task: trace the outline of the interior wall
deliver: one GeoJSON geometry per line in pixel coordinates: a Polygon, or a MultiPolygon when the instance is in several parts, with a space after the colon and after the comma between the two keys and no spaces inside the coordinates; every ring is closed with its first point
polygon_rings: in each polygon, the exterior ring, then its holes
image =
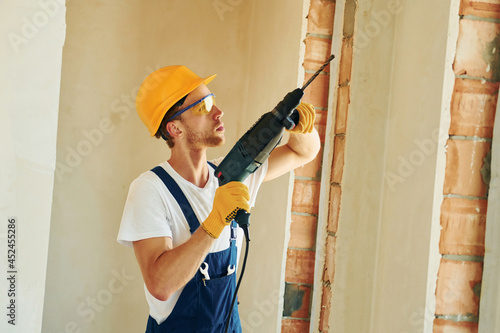
{"type": "Polygon", "coordinates": [[[345,151],[344,184],[339,229],[337,235],[336,272],[333,292],[330,325],[334,332],[422,332],[424,327],[430,242],[435,221],[434,207],[435,184],[445,166],[438,166],[438,152],[445,153],[438,146],[442,114],[443,96],[450,1],[438,3],[430,1],[374,1],[358,2],[355,26],[351,102],[345,151]]]}
{"type": "Polygon", "coordinates": [[[428,278],[435,282],[435,275],[429,277],[428,270],[433,270],[430,261],[438,263],[439,255],[429,250],[438,243],[431,243],[439,229],[439,213],[442,200],[442,187],[445,165],[445,142],[448,126],[450,98],[454,80],[446,80],[446,73],[451,70],[449,58],[453,59],[453,55],[447,52],[449,32],[451,1],[421,1],[417,2],[403,2],[399,13],[395,19],[396,27],[394,46],[391,98],[387,137],[386,173],[378,252],[379,264],[376,276],[375,310],[372,332],[385,332],[390,329],[398,331],[423,332],[427,308],[427,286],[428,278]],[[396,180],[389,181],[389,171],[396,180]]]}
{"type": "Polygon", "coordinates": [[[65,29],[65,1],[54,2],[49,6],[42,6],[39,1],[23,0],[9,0],[0,2],[0,10],[2,14],[0,52],[0,143],[1,161],[0,166],[0,214],[1,224],[0,233],[2,277],[0,281],[0,301],[2,308],[1,332],[40,332],[41,328],[51,212],[55,162],[60,78],[65,29]]]}
{"type": "MultiPolygon", "coordinates": [[[[290,216],[291,197],[293,182],[288,174],[263,184],[255,206],[252,210],[250,247],[248,263],[239,293],[240,309],[240,317],[244,333],[280,332],[283,309],[283,302],[286,250],[288,244],[290,216]]],[[[282,100],[287,93],[301,85],[303,78],[301,71],[301,55],[303,58],[303,23],[306,15],[302,1],[252,1],[253,6],[250,25],[249,48],[247,75],[247,99],[243,113],[239,113],[243,126],[238,128],[241,136],[257,119],[260,114],[270,111],[282,100]]]]}
{"type": "MultiPolygon", "coordinates": [[[[136,114],[133,102],[138,87],[146,75],[153,70],[167,65],[184,64],[203,77],[217,72],[218,76],[209,86],[223,111],[228,144],[209,153],[209,159],[223,155],[261,114],[271,109],[297,83],[302,4],[292,5],[283,1],[268,3],[262,0],[253,2],[237,1],[105,1],[92,1],[68,3],[67,22],[67,40],[64,48],[56,172],[43,332],[111,332],[144,330],[148,311],[144,295],[142,278],[131,249],[124,248],[115,242],[129,183],[141,173],[169,157],[169,150],[164,142],[151,138],[136,114]]],[[[284,177],[264,185],[252,214],[252,241],[248,265],[240,292],[241,316],[247,332],[275,331],[280,312],[278,305],[286,223],[288,178],[284,177]]]]}
{"type": "Polygon", "coordinates": [[[500,212],[498,203],[500,202],[500,116],[500,103],[497,103],[495,122],[492,142],[491,155],[491,179],[489,184],[488,201],[488,206],[485,239],[485,247],[484,268],[481,289],[479,325],[478,332],[483,333],[493,332],[500,327],[500,290],[498,282],[500,275],[500,248],[498,241],[500,234],[500,212]]]}
{"type": "MultiPolygon", "coordinates": [[[[351,92],[344,157],[343,186],[336,245],[335,269],[329,325],[332,332],[370,332],[374,298],[374,277],[377,265],[378,231],[381,219],[382,209],[381,195],[384,185],[385,151],[390,101],[393,42],[395,33],[393,20],[389,21],[383,29],[379,28],[377,35],[372,38],[360,34],[372,20],[371,12],[382,9],[385,4],[381,1],[365,1],[361,2],[345,1],[344,23],[336,28],[341,28],[354,26],[353,55],[350,85],[351,92]]],[[[339,82],[335,82],[331,87],[337,87],[339,82]]]]}
{"type": "MultiPolygon", "coordinates": [[[[430,230],[428,267],[427,276],[426,303],[424,308],[419,308],[413,312],[417,315],[419,325],[422,320],[423,322],[423,332],[432,332],[435,318],[436,300],[436,290],[437,278],[441,257],[439,249],[439,239],[441,235],[441,207],[443,200],[443,189],[446,166],[446,157],[448,134],[450,126],[451,116],[450,112],[453,90],[455,82],[455,75],[453,69],[453,63],[455,59],[456,49],[458,34],[458,24],[457,19],[460,2],[459,0],[451,0],[445,5],[449,7],[448,15],[445,20],[443,12],[443,21],[447,21],[448,29],[446,50],[446,54],[444,58],[444,73],[441,104],[441,118],[439,122],[439,127],[433,128],[432,140],[435,145],[436,157],[436,170],[434,188],[432,220],[430,230]]],[[[416,326],[419,330],[421,325],[416,326]]]]}

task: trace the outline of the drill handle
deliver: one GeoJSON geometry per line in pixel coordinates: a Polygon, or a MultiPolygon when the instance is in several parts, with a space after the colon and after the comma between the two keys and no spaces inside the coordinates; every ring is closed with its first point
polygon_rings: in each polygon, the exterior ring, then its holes
{"type": "Polygon", "coordinates": [[[238,224],[243,230],[247,241],[250,241],[248,228],[250,224],[250,213],[242,209],[240,209],[237,213],[235,217],[235,220],[238,224]]]}
{"type": "Polygon", "coordinates": [[[297,125],[300,119],[300,117],[298,112],[295,108],[290,116],[290,119],[293,121],[294,125],[297,125]]]}

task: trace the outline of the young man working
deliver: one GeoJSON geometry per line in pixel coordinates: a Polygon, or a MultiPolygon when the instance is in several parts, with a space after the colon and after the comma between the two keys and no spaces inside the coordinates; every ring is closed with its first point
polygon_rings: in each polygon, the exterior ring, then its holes
{"type": "MultiPolygon", "coordinates": [[[[261,182],[273,179],[312,160],[319,151],[320,145],[318,134],[313,126],[315,115],[313,105],[299,104],[300,123],[291,131],[288,143],[275,149],[265,163],[242,183],[232,182],[220,187],[214,173],[215,165],[207,161],[206,153],[208,148],[221,146],[225,143],[223,113],[215,104],[215,97],[206,86],[215,76],[201,78],[184,66],[170,66],[155,71],[145,79],[138,93],[136,105],[140,117],[152,135],[166,140],[171,150],[170,159],[152,170],[142,174],[131,184],[123,215],[118,238],[119,243],[133,248],[145,282],[145,293],[150,309],[146,333],[165,332],[222,332],[228,315],[236,283],[236,266],[243,237],[242,231],[233,220],[235,214],[240,208],[249,211],[254,201],[261,182]]],[[[230,321],[229,332],[242,332],[236,304],[230,321]]]]}

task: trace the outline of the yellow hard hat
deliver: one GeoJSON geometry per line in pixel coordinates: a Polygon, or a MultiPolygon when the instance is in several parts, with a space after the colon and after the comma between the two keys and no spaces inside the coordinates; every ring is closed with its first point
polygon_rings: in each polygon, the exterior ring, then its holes
{"type": "Polygon", "coordinates": [[[212,75],[205,78],[200,77],[184,66],[177,65],[175,66],[170,66],[159,69],[150,74],[143,82],[139,89],[136,99],[136,108],[140,118],[146,126],[151,134],[151,137],[155,135],[166,113],[175,103],[194,90],[201,84],[209,84],[217,75],[212,75]]]}

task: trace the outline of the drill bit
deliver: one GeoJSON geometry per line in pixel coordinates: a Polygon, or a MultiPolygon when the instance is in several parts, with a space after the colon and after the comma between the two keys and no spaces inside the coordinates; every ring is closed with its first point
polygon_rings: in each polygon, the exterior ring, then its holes
{"type": "Polygon", "coordinates": [[[302,87],[301,90],[304,91],[307,87],[320,73],[334,58],[335,56],[332,54],[327,60],[315,73],[302,87]]]}

